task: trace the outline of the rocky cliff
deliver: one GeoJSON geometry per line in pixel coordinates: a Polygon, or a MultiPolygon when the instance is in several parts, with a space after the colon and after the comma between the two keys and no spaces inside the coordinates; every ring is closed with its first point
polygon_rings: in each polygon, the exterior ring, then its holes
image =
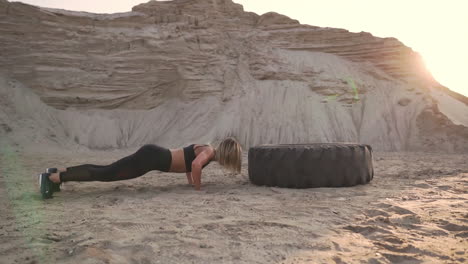
{"type": "Polygon", "coordinates": [[[467,98],[442,87],[425,68],[419,55],[394,38],[377,38],[368,33],[351,33],[345,30],[301,25],[298,21],[276,13],[260,15],[244,11],[242,6],[229,0],[176,0],[164,2],[151,1],[134,7],[131,12],[115,14],[95,14],[44,8],[0,0],[0,73],[3,79],[1,89],[0,121],[5,128],[2,135],[22,134],[35,142],[54,142],[61,145],[78,144],[93,148],[131,147],[153,142],[165,146],[179,146],[189,142],[211,142],[226,136],[236,136],[246,147],[258,144],[350,141],[368,143],[381,150],[423,150],[468,151],[468,113],[467,98]]]}

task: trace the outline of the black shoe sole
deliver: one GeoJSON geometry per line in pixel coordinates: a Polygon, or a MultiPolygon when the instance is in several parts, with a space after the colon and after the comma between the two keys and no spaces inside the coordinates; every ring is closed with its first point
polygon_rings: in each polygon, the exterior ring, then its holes
{"type": "Polygon", "coordinates": [[[40,192],[43,199],[48,199],[52,198],[53,192],[51,186],[51,182],[49,178],[50,174],[48,173],[41,173],[39,176],[40,192]]]}

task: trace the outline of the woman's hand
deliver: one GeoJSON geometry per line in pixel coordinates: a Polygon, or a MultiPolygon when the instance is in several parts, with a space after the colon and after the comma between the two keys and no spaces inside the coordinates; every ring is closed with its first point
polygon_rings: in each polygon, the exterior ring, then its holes
{"type": "Polygon", "coordinates": [[[193,181],[191,172],[186,172],[186,174],[188,182],[189,185],[193,185],[193,181]]]}
{"type": "Polygon", "coordinates": [[[201,184],[201,173],[202,167],[201,165],[192,163],[192,170],[193,182],[196,190],[200,190],[201,184]]]}
{"type": "Polygon", "coordinates": [[[214,151],[212,148],[208,148],[208,149],[204,151],[197,155],[197,156],[192,163],[192,177],[194,185],[196,190],[200,190],[201,184],[201,173],[203,165],[207,164],[214,156],[214,151]]]}

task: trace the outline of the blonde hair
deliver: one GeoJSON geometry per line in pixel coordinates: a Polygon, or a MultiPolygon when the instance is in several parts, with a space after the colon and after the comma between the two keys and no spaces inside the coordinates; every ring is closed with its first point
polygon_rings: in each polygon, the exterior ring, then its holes
{"type": "Polygon", "coordinates": [[[242,157],[242,150],[241,146],[236,139],[230,137],[223,140],[217,147],[215,151],[215,158],[218,163],[228,169],[235,172],[240,173],[241,169],[242,157]]]}

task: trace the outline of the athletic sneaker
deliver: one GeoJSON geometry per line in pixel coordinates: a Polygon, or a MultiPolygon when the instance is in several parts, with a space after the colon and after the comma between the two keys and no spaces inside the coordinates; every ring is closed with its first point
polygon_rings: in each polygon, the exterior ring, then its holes
{"type": "Polygon", "coordinates": [[[53,182],[49,179],[50,173],[43,173],[39,174],[39,179],[40,191],[43,199],[47,199],[52,198],[53,190],[52,184],[53,182]]]}
{"type": "MultiPolygon", "coordinates": [[[[55,192],[59,192],[61,191],[60,187],[61,183],[56,183],[52,182],[52,191],[55,192]]],[[[46,173],[55,173],[59,170],[56,168],[47,168],[46,171],[46,173]]]]}

